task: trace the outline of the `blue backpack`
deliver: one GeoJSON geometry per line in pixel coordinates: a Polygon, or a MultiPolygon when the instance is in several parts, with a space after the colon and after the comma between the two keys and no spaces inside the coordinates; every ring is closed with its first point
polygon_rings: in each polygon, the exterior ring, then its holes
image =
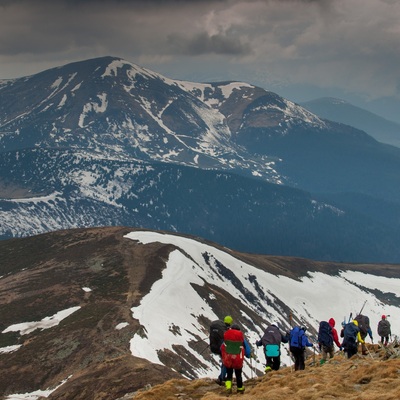
{"type": "Polygon", "coordinates": [[[299,348],[303,347],[302,344],[302,337],[304,333],[300,328],[301,327],[295,326],[290,333],[290,347],[299,348]]]}
{"type": "Polygon", "coordinates": [[[332,329],[328,322],[324,321],[321,321],[319,325],[318,338],[318,342],[322,345],[327,346],[325,347],[330,347],[334,344],[333,343],[332,329]]]}
{"type": "Polygon", "coordinates": [[[353,323],[351,322],[345,325],[343,334],[344,338],[343,344],[352,344],[356,343],[359,330],[358,326],[357,326],[353,323]]]}

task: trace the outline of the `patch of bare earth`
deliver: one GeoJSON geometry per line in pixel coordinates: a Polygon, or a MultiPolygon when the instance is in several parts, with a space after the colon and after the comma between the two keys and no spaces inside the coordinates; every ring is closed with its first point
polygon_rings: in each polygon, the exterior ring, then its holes
{"type": "Polygon", "coordinates": [[[42,389],[55,387],[69,376],[69,380],[48,398],[58,399],[115,399],[126,393],[133,392],[149,384],[153,385],[181,375],[172,370],[133,356],[130,350],[130,339],[138,332],[145,334],[138,322],[132,318],[131,308],[138,304],[144,293],[148,292],[155,280],[159,279],[170,249],[168,245],[152,244],[144,246],[135,246],[133,241],[122,237],[133,229],[124,228],[94,228],[57,232],[29,238],[1,242],[0,287],[0,332],[12,324],[41,320],[67,308],[79,306],[80,308],[56,326],[45,330],[38,329],[30,333],[21,335],[17,331],[0,335],[0,346],[22,345],[16,352],[0,354],[0,395],[31,392],[42,389]],[[126,325],[121,329],[115,329],[120,322],[126,325]],[[82,288],[90,288],[89,293],[82,288]]]}

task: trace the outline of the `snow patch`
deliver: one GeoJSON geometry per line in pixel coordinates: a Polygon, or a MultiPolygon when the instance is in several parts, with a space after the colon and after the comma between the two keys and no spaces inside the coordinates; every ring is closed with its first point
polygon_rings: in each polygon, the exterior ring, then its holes
{"type": "Polygon", "coordinates": [[[4,399],[7,400],[36,400],[49,397],[50,395],[65,383],[73,376],[71,374],[67,379],[63,380],[59,385],[52,389],[41,390],[37,390],[33,392],[21,394],[17,394],[9,395],[4,399]]]}
{"type": "Polygon", "coordinates": [[[57,326],[62,320],[66,318],[73,313],[82,307],[78,306],[76,307],[72,307],[68,309],[57,312],[55,315],[48,317],[43,318],[41,321],[35,322],[30,322],[15,324],[10,326],[1,332],[3,333],[12,332],[17,332],[19,331],[21,335],[29,334],[30,333],[37,329],[48,329],[52,327],[57,326]]]}

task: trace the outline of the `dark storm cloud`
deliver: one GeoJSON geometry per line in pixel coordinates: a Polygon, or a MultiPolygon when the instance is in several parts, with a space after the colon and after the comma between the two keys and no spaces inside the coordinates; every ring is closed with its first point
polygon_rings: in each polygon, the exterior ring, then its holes
{"type": "Polygon", "coordinates": [[[250,43],[242,43],[240,38],[229,37],[222,34],[218,34],[210,35],[205,32],[196,34],[195,36],[189,38],[176,34],[172,34],[168,36],[168,48],[172,54],[187,55],[217,54],[226,55],[248,55],[251,51],[251,47],[250,43]]]}
{"type": "Polygon", "coordinates": [[[323,87],[337,86],[371,96],[397,94],[400,80],[399,64],[400,60],[400,2],[393,0],[160,0],[122,0],[0,0],[0,78],[25,75],[69,62],[106,55],[115,55],[162,72],[173,68],[176,77],[190,68],[192,73],[198,72],[210,78],[229,73],[241,79],[257,77],[267,83],[271,80],[323,87]]]}

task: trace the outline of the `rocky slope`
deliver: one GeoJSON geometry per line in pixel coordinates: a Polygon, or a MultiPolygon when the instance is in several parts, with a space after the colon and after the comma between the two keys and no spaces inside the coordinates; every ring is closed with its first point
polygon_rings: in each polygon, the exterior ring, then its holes
{"type": "MultiPolygon", "coordinates": [[[[222,317],[228,313],[242,326],[250,343],[254,343],[269,322],[278,320],[284,330],[289,329],[291,323],[306,324],[312,337],[320,320],[334,316],[338,322],[350,312],[356,313],[366,300],[365,311],[375,325],[381,313],[396,315],[400,302],[395,292],[400,278],[398,266],[373,264],[357,265],[318,262],[304,259],[266,256],[236,252],[198,238],[167,233],[116,227],[55,232],[22,239],[13,239],[0,242],[0,393],[5,396],[28,393],[45,393],[49,399],[116,399],[171,379],[214,378],[218,372],[218,360],[210,354],[207,346],[208,326],[211,320],[222,317]]],[[[261,373],[262,366],[260,362],[245,365],[244,373],[247,380],[261,373]]],[[[289,366],[290,357],[285,351],[281,359],[289,366]]],[[[206,381],[216,395],[221,391],[210,382],[206,381]]],[[[400,327],[393,318],[393,333],[398,332],[400,327]]]]}

